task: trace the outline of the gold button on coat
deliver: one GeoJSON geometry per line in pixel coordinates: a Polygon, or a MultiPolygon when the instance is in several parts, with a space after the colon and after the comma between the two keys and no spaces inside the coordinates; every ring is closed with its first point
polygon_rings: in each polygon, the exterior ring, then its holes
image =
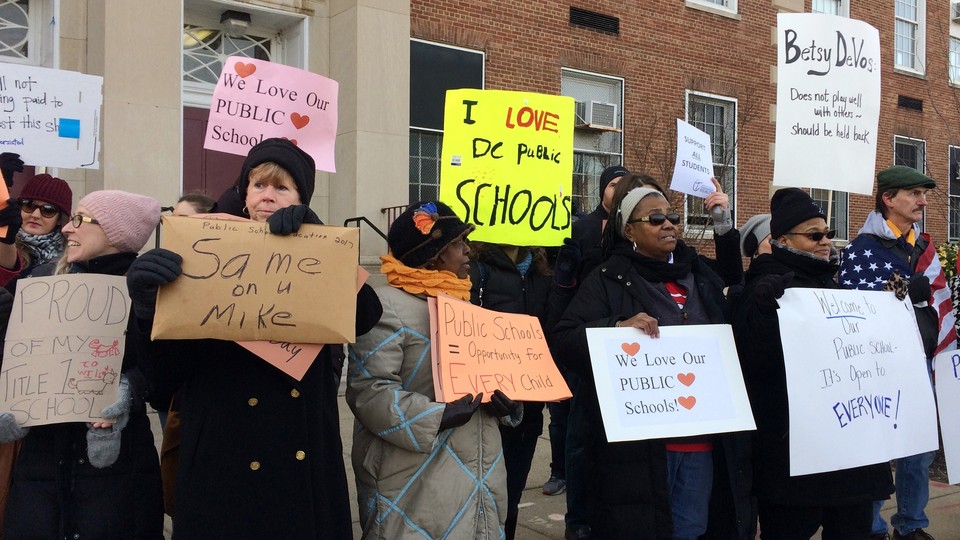
{"type": "Polygon", "coordinates": [[[248,405],[252,407],[257,405],[258,403],[258,399],[256,398],[250,398],[248,401],[248,405]]]}
{"type": "Polygon", "coordinates": [[[298,450],[295,455],[297,460],[304,460],[306,455],[304,451],[300,450],[298,450]]]}
{"type": "Polygon", "coordinates": [[[255,471],[259,469],[261,465],[259,461],[252,461],[249,466],[251,470],[255,471]]]}
{"type": "Polygon", "coordinates": [[[291,390],[290,395],[295,398],[297,398],[300,396],[300,392],[296,389],[295,388],[291,390]]]}

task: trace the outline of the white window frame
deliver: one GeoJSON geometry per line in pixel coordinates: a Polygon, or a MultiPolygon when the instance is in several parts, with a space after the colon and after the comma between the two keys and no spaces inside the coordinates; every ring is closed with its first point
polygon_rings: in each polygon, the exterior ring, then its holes
{"type": "Polygon", "coordinates": [[[685,7],[696,9],[731,18],[739,19],[738,8],[738,0],[685,0],[685,7]]]}
{"type": "MultiPolygon", "coordinates": [[[[732,191],[724,189],[729,198],[733,222],[736,223],[736,214],[738,206],[736,199],[737,194],[738,152],[738,126],[739,104],[737,99],[727,96],[697,91],[687,90],[685,94],[685,117],[687,122],[696,126],[691,117],[691,100],[699,100],[725,103],[725,107],[733,107],[733,118],[728,120],[732,125],[732,162],[726,165],[733,168],[732,191]]],[[[684,221],[683,236],[688,237],[713,237],[713,229],[709,214],[705,213],[694,213],[690,203],[696,200],[702,203],[703,199],[684,195],[684,211],[683,215],[684,221]],[[706,219],[704,224],[691,223],[690,218],[696,214],[706,219]]],[[[718,165],[715,161],[714,166],[718,165]]]]}
{"type": "MultiPolygon", "coordinates": [[[[226,3],[209,0],[184,0],[183,25],[189,24],[212,28],[222,28],[218,17],[220,12],[231,9],[251,14],[252,23],[248,30],[248,34],[264,37],[271,37],[271,61],[303,69],[308,67],[307,43],[309,19],[304,15],[242,3],[226,3]]],[[[182,100],[184,106],[204,108],[210,107],[215,85],[183,80],[183,48],[180,53],[182,100]]]]}
{"type": "MultiPolygon", "coordinates": [[[[849,0],[823,0],[826,1],[836,1],[838,5],[838,12],[836,15],[843,17],[849,17],[849,0]]],[[[815,5],[818,0],[811,0],[811,13],[824,13],[831,14],[823,11],[817,11],[815,5]]]]}
{"type": "Polygon", "coordinates": [[[926,0],[916,0],[917,4],[917,20],[912,20],[899,17],[896,13],[896,3],[902,0],[894,0],[893,57],[894,66],[895,70],[902,71],[907,73],[923,75],[925,71],[925,35],[926,0]],[[913,52],[914,66],[899,64],[898,59],[896,24],[901,21],[915,26],[916,30],[915,41],[915,51],[913,52]]]}
{"type": "MultiPolygon", "coordinates": [[[[947,229],[948,241],[955,242],[960,240],[960,193],[953,193],[952,190],[953,183],[952,179],[948,178],[947,187],[948,202],[947,207],[948,225],[947,229]],[[954,211],[954,203],[958,210],[954,211]],[[956,228],[956,233],[953,232],[956,228]]],[[[960,146],[949,145],[948,148],[948,171],[952,171],[955,169],[960,173],[960,146]],[[952,163],[954,153],[956,153],[957,166],[955,168],[952,163]]]]}
{"type": "Polygon", "coordinates": [[[59,12],[60,0],[29,0],[28,27],[27,39],[29,48],[26,58],[7,56],[0,56],[0,63],[4,62],[53,68],[59,68],[59,23],[59,12]]]}
{"type": "MultiPolygon", "coordinates": [[[[900,165],[897,162],[897,149],[898,145],[911,146],[919,150],[920,156],[920,164],[919,168],[913,167],[922,174],[926,174],[926,163],[927,159],[926,144],[926,140],[904,136],[894,135],[894,156],[893,165],[900,165]]],[[[919,223],[921,232],[925,230],[926,207],[923,208],[923,217],[919,223]]]]}
{"type": "MultiPolygon", "coordinates": [[[[828,190],[821,188],[813,188],[809,190],[812,198],[817,201],[822,199],[814,196],[814,189],[824,193],[830,197],[833,202],[830,209],[830,217],[838,223],[843,223],[843,227],[839,225],[836,227],[837,233],[835,240],[845,240],[849,239],[849,231],[850,227],[849,220],[849,193],[835,190],[828,190]],[[837,204],[839,198],[838,194],[843,194],[844,204],[837,204]]],[[[824,212],[827,213],[828,209],[825,205],[821,205],[824,212]]],[[[829,221],[827,226],[830,227],[829,221]]]]}

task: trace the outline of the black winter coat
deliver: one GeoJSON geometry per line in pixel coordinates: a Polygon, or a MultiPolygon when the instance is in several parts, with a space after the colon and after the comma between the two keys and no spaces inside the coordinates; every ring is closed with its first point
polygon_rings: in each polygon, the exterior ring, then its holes
{"type": "MultiPolygon", "coordinates": [[[[146,393],[138,367],[138,356],[130,339],[133,317],[132,313],[121,372],[130,380],[134,397],[128,424],[121,433],[121,449],[117,461],[108,468],[98,469],[88,463],[86,442],[87,424],[78,422],[30,427],[14,467],[13,482],[6,508],[3,537],[13,539],[163,539],[163,515],[159,460],[143,399],[146,393]]],[[[86,264],[74,264],[70,273],[92,273],[124,275],[137,253],[122,253],[95,258],[86,264]]],[[[37,267],[34,276],[52,275],[54,267],[53,263],[37,267]]]]}
{"type": "Polygon", "coordinates": [[[885,463],[832,472],[791,477],[789,473],[789,414],[783,354],[777,312],[757,308],[756,286],[763,276],[796,273],[788,287],[819,288],[839,288],[833,278],[836,268],[826,262],[776,246],[772,254],[761,255],[754,259],[747,273],[745,287],[734,316],[734,333],[744,376],[757,427],[754,439],[754,483],[758,497],[780,505],[828,506],[886,499],[893,489],[890,467],[885,463]]]}

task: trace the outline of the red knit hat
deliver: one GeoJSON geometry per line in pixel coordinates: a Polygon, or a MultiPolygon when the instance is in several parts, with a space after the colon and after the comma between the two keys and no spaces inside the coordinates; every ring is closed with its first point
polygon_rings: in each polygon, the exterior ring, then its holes
{"type": "Polygon", "coordinates": [[[21,191],[19,198],[24,199],[40,200],[54,205],[65,215],[70,216],[72,208],[72,191],[67,182],[59,178],[46,174],[39,174],[32,177],[24,186],[21,191]]]}

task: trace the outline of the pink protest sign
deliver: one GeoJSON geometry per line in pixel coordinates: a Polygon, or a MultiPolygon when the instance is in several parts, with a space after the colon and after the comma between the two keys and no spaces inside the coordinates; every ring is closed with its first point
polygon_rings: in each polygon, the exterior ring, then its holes
{"type": "Polygon", "coordinates": [[[230,57],[226,61],[213,95],[204,145],[205,149],[246,156],[251,147],[267,138],[278,137],[288,139],[312,156],[319,170],[335,172],[334,149],[337,125],[338,82],[320,75],[292,67],[245,57],[230,57]]]}

